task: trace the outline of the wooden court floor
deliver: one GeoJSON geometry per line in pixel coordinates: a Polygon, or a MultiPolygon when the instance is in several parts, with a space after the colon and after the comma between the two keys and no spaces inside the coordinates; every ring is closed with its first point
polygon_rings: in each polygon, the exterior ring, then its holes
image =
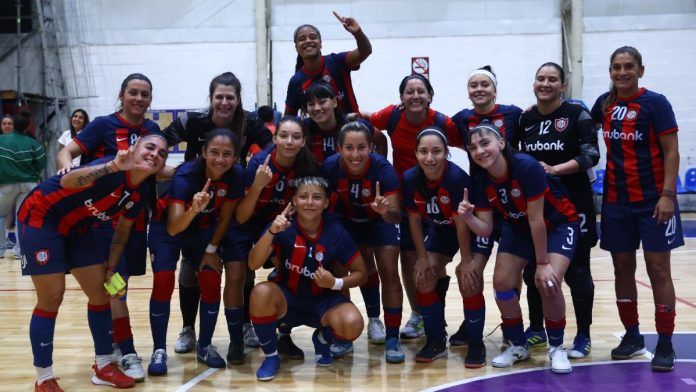
{"type": "MultiPolygon", "coordinates": [[[[413,359],[415,353],[424,342],[424,338],[404,342],[407,358],[404,364],[386,364],[383,346],[368,344],[365,332],[355,343],[355,353],[337,361],[329,368],[317,368],[314,364],[310,329],[305,327],[293,329],[293,338],[307,353],[304,361],[283,361],[279,376],[272,382],[257,382],[255,372],[263,357],[259,349],[248,352],[246,364],[213,371],[197,363],[193,354],[174,354],[173,346],[181,326],[177,293],[175,289],[168,336],[169,374],[164,377],[147,377],[132,390],[139,391],[162,391],[267,390],[330,391],[345,390],[419,390],[468,378],[509,371],[487,367],[475,370],[465,369],[462,362],[467,348],[451,348],[449,355],[430,364],[418,364],[413,359]]],[[[0,391],[32,391],[35,376],[28,334],[28,323],[36,300],[30,278],[21,276],[18,260],[14,260],[9,253],[0,262],[0,391]]],[[[66,391],[108,390],[108,387],[96,387],[90,383],[93,348],[86,321],[86,299],[72,277],[68,276],[68,288],[58,318],[54,343],[54,371],[66,391]]],[[[592,352],[590,357],[576,363],[608,361],[610,350],[618,344],[622,330],[615,304],[613,285],[613,269],[609,255],[597,247],[592,252],[592,270],[596,287],[592,333],[592,352]]],[[[672,269],[677,296],[676,332],[696,331],[696,297],[694,263],[696,256],[696,239],[686,239],[686,245],[673,252],[672,269]]],[[[146,367],[150,357],[152,345],[148,319],[148,305],[152,275],[132,278],[129,300],[136,347],[146,367]]],[[[642,332],[654,332],[654,311],[649,281],[643,264],[639,262],[637,275],[642,332]]],[[[454,278],[448,293],[446,312],[449,334],[454,333],[463,318],[461,299],[454,278]]],[[[485,334],[492,332],[501,321],[493,298],[491,284],[493,267],[489,265],[485,273],[485,293],[487,306],[485,334]]],[[[213,341],[223,356],[227,353],[228,337],[224,317],[220,316],[213,341]]],[[[515,365],[512,370],[549,366],[545,349],[535,351],[531,360],[515,365]]],[[[502,337],[499,328],[485,339],[489,360],[500,351],[502,337]]],[[[575,333],[575,323],[568,288],[564,286],[568,307],[568,325],[565,342],[569,346],[575,333]]],[[[364,311],[359,291],[354,289],[352,299],[364,311]]],[[[404,324],[410,313],[407,301],[404,305],[404,324]]],[[[450,275],[454,276],[454,262],[448,268],[450,275]]],[[[523,296],[522,305],[526,316],[526,302],[523,296]]]]}

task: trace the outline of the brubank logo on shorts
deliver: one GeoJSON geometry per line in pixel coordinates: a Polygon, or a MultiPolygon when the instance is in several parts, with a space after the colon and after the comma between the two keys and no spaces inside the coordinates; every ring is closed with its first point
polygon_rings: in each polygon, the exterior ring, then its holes
{"type": "Polygon", "coordinates": [[[291,264],[289,260],[287,258],[284,263],[285,263],[285,266],[289,271],[294,272],[309,278],[314,279],[315,277],[315,273],[311,272],[310,271],[305,265],[301,269],[300,266],[291,264]]]}
{"type": "Polygon", "coordinates": [[[643,141],[643,132],[639,130],[636,130],[632,133],[624,133],[614,128],[610,131],[603,131],[604,138],[612,140],[622,140],[639,141],[643,141]]]}
{"type": "Polygon", "coordinates": [[[84,201],[84,205],[88,208],[92,215],[103,221],[107,221],[112,220],[110,216],[104,212],[103,212],[96,208],[93,204],[92,199],[88,199],[84,201]]]}

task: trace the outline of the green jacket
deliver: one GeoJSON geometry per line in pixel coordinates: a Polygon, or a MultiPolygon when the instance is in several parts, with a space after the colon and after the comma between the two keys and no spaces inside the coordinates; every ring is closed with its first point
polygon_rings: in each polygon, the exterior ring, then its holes
{"type": "Polygon", "coordinates": [[[41,171],[46,167],[47,159],[44,149],[36,140],[29,136],[15,132],[0,136],[0,185],[28,182],[39,182],[41,171]]]}

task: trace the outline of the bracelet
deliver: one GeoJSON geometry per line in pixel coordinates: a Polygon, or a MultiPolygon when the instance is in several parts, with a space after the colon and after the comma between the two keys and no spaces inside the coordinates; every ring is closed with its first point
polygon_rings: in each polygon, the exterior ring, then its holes
{"type": "Polygon", "coordinates": [[[660,192],[660,196],[665,197],[672,198],[672,199],[676,198],[676,192],[671,190],[665,189],[664,189],[660,192]]]}
{"type": "Polygon", "coordinates": [[[106,267],[107,272],[115,272],[116,268],[114,267],[116,266],[110,265],[107,264],[107,269],[106,267]]]}
{"type": "Polygon", "coordinates": [[[279,233],[276,233],[272,232],[270,228],[267,230],[267,233],[271,234],[273,236],[277,235],[279,233]]]}
{"type": "Polygon", "coordinates": [[[550,263],[550,260],[547,258],[546,260],[542,262],[538,262],[537,260],[536,265],[545,265],[550,263]]]}
{"type": "Polygon", "coordinates": [[[214,253],[217,251],[218,247],[217,245],[210,244],[209,243],[205,249],[205,253],[214,253]]]}
{"type": "Polygon", "coordinates": [[[335,280],[332,290],[341,290],[343,287],[344,282],[342,278],[335,278],[335,280]]]}

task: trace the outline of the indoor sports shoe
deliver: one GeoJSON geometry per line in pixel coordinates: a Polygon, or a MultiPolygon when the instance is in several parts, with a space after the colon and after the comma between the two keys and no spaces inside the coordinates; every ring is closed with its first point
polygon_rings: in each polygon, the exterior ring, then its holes
{"type": "Polygon", "coordinates": [[[315,351],[315,362],[317,366],[327,367],[333,365],[333,359],[330,348],[330,344],[326,342],[322,342],[323,339],[320,336],[320,329],[316,329],[312,336],[312,341],[314,345],[315,351]]]}
{"type": "Polygon", "coordinates": [[[58,381],[57,383],[58,378],[53,378],[40,383],[42,384],[35,383],[35,392],[64,392],[64,390],[59,386],[58,381]]]}
{"type": "Polygon", "coordinates": [[[451,346],[462,346],[467,345],[468,341],[468,334],[466,325],[466,321],[463,321],[456,333],[449,338],[449,342],[451,346]]]}
{"type": "Polygon", "coordinates": [[[231,342],[228,346],[228,352],[226,357],[228,364],[233,365],[239,365],[244,363],[245,359],[244,344],[239,344],[235,345],[235,344],[231,342]]]}
{"type": "Polygon", "coordinates": [[[167,374],[167,360],[168,358],[165,349],[157,349],[152,354],[150,363],[147,370],[148,375],[155,376],[161,376],[167,374]]]}
{"type": "Polygon", "coordinates": [[[244,323],[243,325],[244,345],[247,347],[256,348],[260,347],[260,342],[251,323],[244,323]]]}
{"type": "Polygon", "coordinates": [[[412,312],[410,317],[406,324],[401,330],[400,335],[402,339],[414,339],[422,336],[425,332],[424,328],[424,324],[422,318],[418,313],[412,312]]]}
{"type": "Polygon", "coordinates": [[[368,341],[374,344],[384,344],[386,337],[385,327],[381,320],[377,317],[373,318],[369,318],[368,329],[368,341]]]}
{"type": "Polygon", "coordinates": [[[672,342],[667,340],[658,341],[651,364],[652,369],[653,371],[666,372],[672,371],[674,368],[674,364],[676,357],[675,353],[673,349],[672,342]]]}
{"type": "Polygon", "coordinates": [[[277,347],[278,353],[290,359],[304,360],[304,354],[303,350],[298,347],[293,341],[290,335],[284,335],[278,334],[277,347]]]}
{"type": "Polygon", "coordinates": [[[447,356],[448,354],[447,340],[445,336],[442,340],[435,340],[427,339],[426,343],[422,349],[416,354],[415,359],[416,362],[427,363],[432,362],[438,358],[447,356]]]}
{"type": "Polygon", "coordinates": [[[211,344],[206,347],[201,348],[197,348],[197,361],[204,363],[211,368],[225,368],[226,364],[225,360],[219,354],[216,347],[211,344]]]}
{"type": "Polygon", "coordinates": [[[568,357],[574,359],[579,359],[586,358],[590,354],[591,350],[591,339],[584,336],[583,334],[579,333],[574,339],[572,348],[568,352],[568,357]]]}
{"type": "Polygon", "coordinates": [[[486,348],[483,341],[477,341],[469,343],[469,345],[467,354],[465,358],[465,368],[475,369],[484,367],[486,364],[486,348]]]}
{"type": "Polygon", "coordinates": [[[390,337],[385,339],[385,356],[387,363],[400,363],[404,362],[405,358],[405,354],[398,338],[396,337],[390,337]]]}
{"type": "Polygon", "coordinates": [[[551,369],[553,373],[563,374],[572,372],[572,367],[568,358],[567,352],[563,346],[559,346],[557,347],[550,347],[549,352],[549,356],[551,364],[551,369]]]}
{"type": "Polygon", "coordinates": [[[176,353],[188,353],[193,351],[196,347],[197,342],[196,337],[195,330],[191,327],[186,326],[182,329],[176,342],[174,348],[176,353]]]}
{"type": "Polygon", "coordinates": [[[632,357],[644,354],[646,351],[644,341],[644,337],[641,335],[636,336],[627,334],[623,336],[620,345],[611,351],[611,355],[612,359],[616,359],[620,360],[629,359],[632,357]]]}
{"type": "Polygon", "coordinates": [[[332,355],[334,359],[339,359],[354,351],[354,347],[352,342],[335,342],[331,344],[330,349],[332,355]]]}
{"type": "Polygon", "coordinates": [[[125,374],[115,365],[111,363],[100,369],[98,367],[95,363],[92,367],[94,374],[92,377],[92,383],[96,385],[106,385],[118,388],[128,388],[135,385],[135,380],[125,374]]]}
{"type": "Polygon", "coordinates": [[[256,376],[259,381],[269,381],[274,379],[277,375],[279,370],[280,364],[280,359],[278,355],[271,356],[266,356],[264,360],[259,368],[256,373],[256,376]]]}
{"type": "Polygon", "coordinates": [[[145,377],[145,373],[142,364],[142,359],[134,353],[123,356],[120,363],[120,367],[126,375],[132,378],[137,382],[143,381],[145,377]]]}
{"type": "Polygon", "coordinates": [[[525,337],[527,345],[529,349],[540,348],[545,348],[547,345],[547,336],[545,330],[538,331],[534,331],[530,328],[527,328],[525,332],[525,337]]]}
{"type": "Polygon", "coordinates": [[[123,356],[119,346],[117,343],[112,343],[112,360],[111,358],[112,363],[117,364],[115,365],[120,365],[123,356]]]}
{"type": "Polygon", "coordinates": [[[530,354],[529,349],[526,345],[518,346],[511,345],[502,353],[496,356],[492,359],[491,363],[493,367],[503,368],[510,367],[516,362],[526,360],[530,358],[530,354]]]}

